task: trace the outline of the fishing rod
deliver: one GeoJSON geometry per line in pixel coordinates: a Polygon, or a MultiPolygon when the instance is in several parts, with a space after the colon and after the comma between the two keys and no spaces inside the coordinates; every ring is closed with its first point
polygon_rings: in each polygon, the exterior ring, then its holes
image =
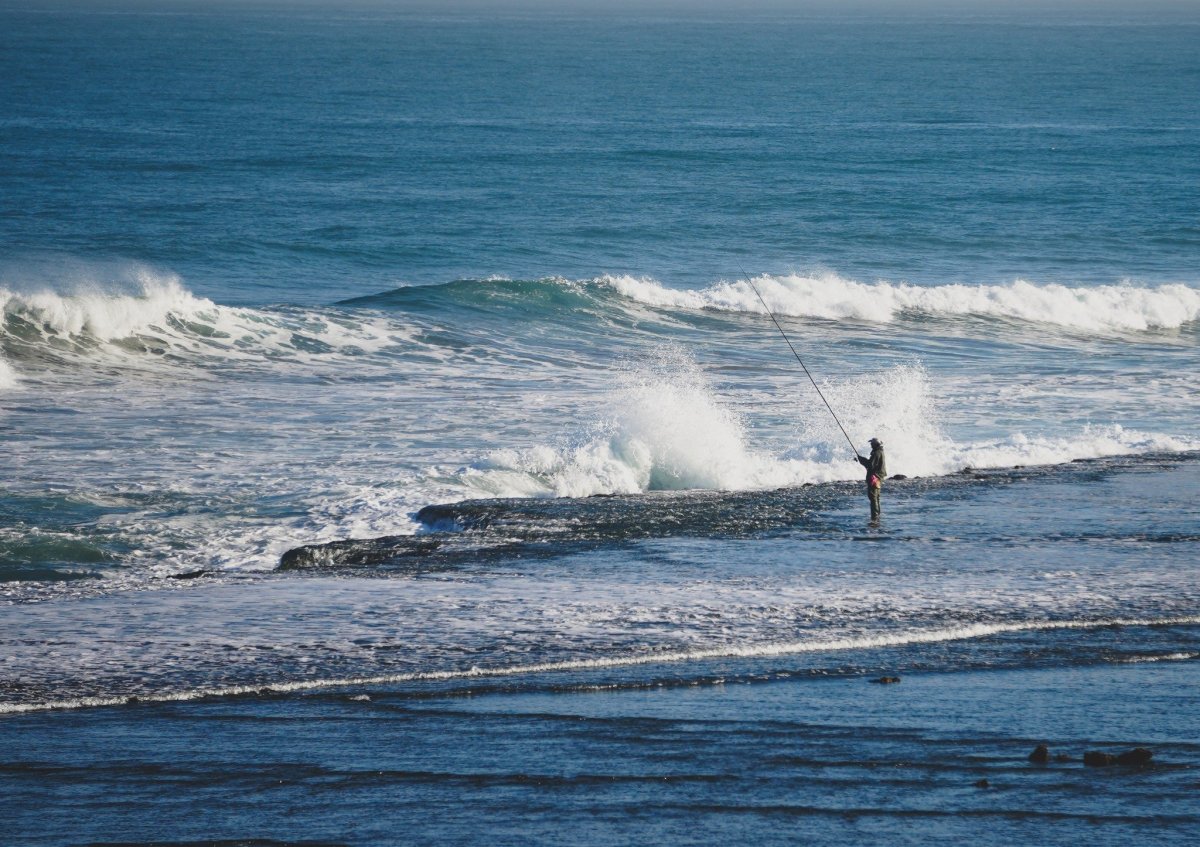
{"type": "Polygon", "coordinates": [[[748,274],[739,266],[743,277],[758,297],[764,308],[816,390],[818,394],[850,445],[856,456],[861,459],[861,455],[836,414],[798,353],[781,325],[748,274]]]}

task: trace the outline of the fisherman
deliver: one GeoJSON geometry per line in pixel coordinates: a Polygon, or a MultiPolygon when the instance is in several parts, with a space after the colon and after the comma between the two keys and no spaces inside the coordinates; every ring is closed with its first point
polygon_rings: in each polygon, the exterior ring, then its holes
{"type": "Polygon", "coordinates": [[[857,456],[858,460],[866,469],[866,475],[867,491],[870,503],[871,517],[872,521],[878,520],[881,513],[881,505],[880,500],[882,480],[886,477],[886,469],[883,444],[878,438],[871,438],[869,442],[872,449],[869,457],[857,456]]]}

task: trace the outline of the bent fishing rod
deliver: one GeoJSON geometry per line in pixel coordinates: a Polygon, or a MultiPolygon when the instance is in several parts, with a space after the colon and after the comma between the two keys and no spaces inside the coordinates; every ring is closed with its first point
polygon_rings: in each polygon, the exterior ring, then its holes
{"type": "Polygon", "coordinates": [[[810,380],[818,394],[845,437],[857,457],[861,459],[861,455],[836,414],[782,327],[749,275],[739,266],[742,271],[742,276],[755,293],[796,359],[810,380]]]}

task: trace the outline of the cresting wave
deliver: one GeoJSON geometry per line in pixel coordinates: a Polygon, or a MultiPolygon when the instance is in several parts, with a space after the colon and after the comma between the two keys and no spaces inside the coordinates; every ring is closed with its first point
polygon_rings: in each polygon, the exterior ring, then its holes
{"type": "MultiPolygon", "coordinates": [[[[659,309],[763,313],[762,303],[746,281],[720,282],[699,290],[672,289],[654,280],[608,275],[584,282],[555,278],[535,281],[463,280],[438,285],[403,288],[318,309],[229,307],[192,294],[175,275],[135,266],[102,281],[89,280],[69,291],[17,291],[0,281],[0,390],[18,384],[21,359],[90,359],[99,356],[145,364],[150,353],[159,361],[198,357],[223,361],[302,361],[333,353],[362,354],[415,345],[414,330],[382,313],[429,314],[454,326],[456,310],[489,313],[500,322],[525,322],[567,313],[575,327],[607,332],[605,319],[628,311],[630,303],[659,309]]],[[[1200,320],[1200,289],[1180,283],[1150,287],[1119,285],[1079,288],[1017,281],[1007,285],[959,285],[921,286],[883,282],[865,284],[830,274],[819,276],[760,276],[755,281],[772,311],[787,316],[889,323],[910,315],[998,318],[1093,332],[1177,329],[1200,320]]]]}
{"type": "MultiPolygon", "coordinates": [[[[1004,319],[1059,326],[1078,331],[1140,331],[1178,328],[1200,319],[1200,288],[1178,283],[1149,287],[1129,284],[1074,288],[1058,284],[1040,284],[1019,280],[1006,285],[971,285],[957,284],[922,286],[890,282],[862,283],[831,274],[819,275],[758,276],[754,281],[772,312],[786,316],[888,323],[910,314],[933,316],[963,316],[1004,319]]],[[[746,281],[720,282],[697,291],[670,289],[653,280],[611,275],[598,280],[627,298],[650,306],[676,309],[763,313],[762,303],[746,281]]]]}
{"type": "MultiPolygon", "coordinates": [[[[1200,287],[1179,283],[1148,286],[1129,283],[1084,287],[1016,280],[1007,284],[963,284],[917,285],[880,280],[869,284],[830,274],[759,275],[753,281],[774,313],[794,317],[888,323],[912,316],[995,319],[1066,328],[1074,332],[1102,333],[1176,329],[1200,320],[1200,287]]],[[[532,319],[557,311],[604,313],[605,308],[617,312],[629,309],[629,303],[665,310],[763,314],[763,304],[746,280],[720,281],[700,289],[675,289],[653,279],[622,275],[605,275],[585,281],[561,278],[458,280],[437,285],[408,287],[347,301],[343,305],[419,311],[432,309],[483,308],[515,318],[532,319]]]]}
{"type": "Polygon", "coordinates": [[[192,358],[223,361],[300,360],[335,351],[354,354],[373,351],[408,340],[405,331],[393,322],[344,317],[297,309],[267,310],[224,306],[190,293],[176,276],[137,267],[115,282],[83,284],[68,294],[49,290],[26,293],[0,286],[0,347],[9,361],[0,360],[0,389],[17,383],[11,362],[26,359],[61,361],[103,359],[146,363],[146,353],[161,361],[192,358]]]}
{"type": "MultiPolygon", "coordinates": [[[[1109,627],[1151,627],[1200,625],[1200,615],[1158,619],[1042,620],[1007,623],[981,623],[949,628],[797,642],[750,645],[734,645],[686,651],[676,651],[483,668],[473,667],[462,670],[433,671],[248,685],[238,685],[134,697],[100,696],[39,703],[0,703],[0,715],[60,709],[95,708],[141,702],[161,703],[189,701],[208,697],[277,694],[356,686],[369,686],[479,678],[494,678],[547,673],[600,670],[662,664],[675,664],[716,659],[751,659],[962,641],[1018,632],[1097,629],[1109,627]]],[[[1187,660],[1188,656],[1180,654],[1166,659],[1187,660]]]]}

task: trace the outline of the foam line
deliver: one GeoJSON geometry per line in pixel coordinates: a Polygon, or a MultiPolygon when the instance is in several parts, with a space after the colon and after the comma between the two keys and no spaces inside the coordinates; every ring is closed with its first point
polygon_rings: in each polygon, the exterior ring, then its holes
{"type": "Polygon", "coordinates": [[[161,703],[190,701],[207,697],[227,697],[245,695],[280,694],[343,687],[371,686],[481,678],[499,678],[533,674],[606,669],[734,658],[756,659],[812,653],[884,648],[968,640],[1018,632],[1095,629],[1114,626],[1137,627],[1200,625],[1200,616],[1184,616],[1174,618],[1152,619],[1121,618],[1091,621],[1076,620],[981,624],[904,633],[758,645],[731,646],[594,659],[579,659],[492,668],[473,667],[465,670],[417,672],[252,685],[241,685],[131,697],[91,697],[31,704],[0,704],[0,715],[59,709],[72,709],[121,705],[133,702],[161,703]]]}
{"type": "MultiPolygon", "coordinates": [[[[1200,319],[1200,288],[1178,283],[1151,287],[1128,284],[1073,288],[1059,284],[1039,284],[1020,280],[1004,285],[973,285],[957,284],[922,286],[889,282],[861,283],[832,274],[814,275],[758,276],[755,281],[770,309],[779,315],[837,320],[854,320],[889,323],[909,314],[936,316],[996,318],[1054,325],[1081,331],[1140,331],[1176,328],[1200,319]]],[[[650,306],[676,309],[763,313],[763,305],[746,281],[720,282],[700,290],[670,289],[653,280],[611,275],[597,281],[628,298],[650,306]]]]}

